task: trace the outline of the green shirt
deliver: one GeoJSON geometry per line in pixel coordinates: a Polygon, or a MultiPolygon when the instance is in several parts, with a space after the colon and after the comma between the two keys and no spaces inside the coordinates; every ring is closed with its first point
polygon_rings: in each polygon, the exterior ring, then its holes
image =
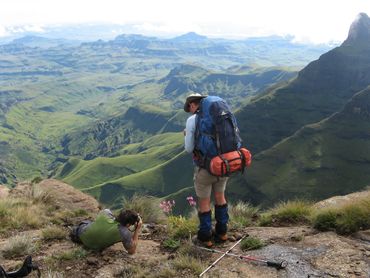
{"type": "Polygon", "coordinates": [[[94,222],[92,222],[80,236],[80,238],[84,246],[90,249],[99,251],[104,249],[118,242],[122,241],[126,249],[132,247],[130,246],[132,243],[131,234],[127,228],[123,226],[113,218],[104,213],[100,213],[94,222]]]}

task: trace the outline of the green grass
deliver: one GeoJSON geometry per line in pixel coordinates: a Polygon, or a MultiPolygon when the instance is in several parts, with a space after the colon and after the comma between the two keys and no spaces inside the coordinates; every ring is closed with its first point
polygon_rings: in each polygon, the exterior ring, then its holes
{"type": "Polygon", "coordinates": [[[244,239],[243,239],[240,244],[240,248],[244,251],[259,249],[266,245],[263,241],[258,238],[254,237],[248,237],[244,239]]]}
{"type": "Polygon", "coordinates": [[[171,250],[175,250],[179,248],[181,244],[180,240],[176,240],[176,239],[169,238],[169,239],[164,240],[162,245],[163,247],[171,250]]]}
{"type": "Polygon", "coordinates": [[[190,218],[186,218],[182,216],[169,216],[168,219],[168,232],[171,237],[175,239],[187,239],[196,234],[198,225],[198,219],[195,217],[190,218]]]}
{"type": "Polygon", "coordinates": [[[370,200],[365,199],[344,206],[339,208],[327,209],[319,210],[313,217],[313,226],[317,229],[321,231],[335,231],[339,234],[343,234],[346,235],[354,233],[360,230],[365,230],[370,228],[370,200]]]}
{"type": "Polygon", "coordinates": [[[200,261],[190,256],[182,255],[180,255],[174,259],[172,263],[172,264],[176,270],[186,270],[195,275],[200,275],[205,267],[205,264],[204,264],[200,261]]]}
{"type": "Polygon", "coordinates": [[[0,228],[0,232],[6,232],[10,230],[15,230],[36,229],[41,227],[45,222],[44,206],[41,204],[33,204],[31,200],[18,198],[19,199],[10,198],[5,199],[0,199],[0,222],[2,223],[0,228]]]}
{"type": "Polygon", "coordinates": [[[126,198],[123,199],[123,209],[130,209],[140,214],[142,218],[144,223],[165,223],[165,215],[161,209],[159,205],[161,200],[152,196],[147,196],[133,195],[130,199],[126,198]]]}
{"type": "Polygon", "coordinates": [[[313,211],[311,203],[307,201],[301,200],[296,200],[294,201],[289,201],[278,204],[273,208],[266,212],[261,215],[260,222],[260,226],[273,225],[286,225],[299,224],[306,223],[306,224],[310,223],[310,217],[313,211]]]}
{"type": "Polygon", "coordinates": [[[74,248],[74,249],[60,253],[55,254],[51,257],[54,259],[58,261],[68,261],[82,259],[87,257],[88,253],[89,252],[82,248],[74,248]]]}
{"type": "Polygon", "coordinates": [[[59,174],[55,177],[62,179],[66,182],[82,189],[95,187],[103,183],[120,183],[120,180],[127,176],[134,175],[139,172],[158,166],[172,158],[180,147],[182,143],[182,135],[179,133],[168,133],[155,136],[139,144],[135,144],[132,148],[123,148],[122,153],[128,152],[130,153],[111,158],[102,157],[87,161],[76,159],[72,159],[59,170],[59,174]]]}
{"type": "Polygon", "coordinates": [[[64,229],[58,226],[48,226],[42,230],[42,236],[43,240],[48,241],[54,240],[58,240],[65,239],[67,236],[67,231],[64,229]]]}
{"type": "Polygon", "coordinates": [[[6,259],[9,259],[33,254],[37,249],[38,248],[35,243],[30,236],[27,236],[24,235],[20,236],[16,236],[9,239],[3,248],[1,252],[2,256],[6,259]]]}
{"type": "Polygon", "coordinates": [[[164,196],[178,191],[184,188],[192,185],[193,167],[189,156],[184,153],[182,147],[179,149],[174,149],[179,153],[169,160],[152,168],[111,181],[107,183],[101,184],[91,188],[82,190],[91,194],[103,203],[112,203],[115,198],[125,195],[131,195],[136,192],[140,192],[144,191],[151,195],[164,196]]]}
{"type": "Polygon", "coordinates": [[[234,205],[230,203],[229,204],[229,209],[228,209],[230,217],[230,227],[235,228],[242,228],[251,225],[258,215],[259,209],[247,203],[240,201],[234,205]]]}

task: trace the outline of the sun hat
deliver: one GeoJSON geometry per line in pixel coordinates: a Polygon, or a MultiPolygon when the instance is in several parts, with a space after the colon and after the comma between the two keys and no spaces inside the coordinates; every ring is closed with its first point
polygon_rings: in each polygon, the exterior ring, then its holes
{"type": "Polygon", "coordinates": [[[184,106],[184,111],[186,112],[190,112],[189,107],[191,102],[193,102],[193,101],[207,97],[207,96],[199,94],[200,93],[193,93],[189,95],[186,99],[184,106]]]}

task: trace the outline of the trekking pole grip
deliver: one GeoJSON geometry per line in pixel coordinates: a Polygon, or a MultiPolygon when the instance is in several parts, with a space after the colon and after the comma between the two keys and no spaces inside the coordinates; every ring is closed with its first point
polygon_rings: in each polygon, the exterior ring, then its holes
{"type": "Polygon", "coordinates": [[[267,266],[274,267],[277,269],[282,269],[286,268],[287,264],[288,264],[287,261],[276,262],[270,261],[265,262],[267,263],[267,266]]]}

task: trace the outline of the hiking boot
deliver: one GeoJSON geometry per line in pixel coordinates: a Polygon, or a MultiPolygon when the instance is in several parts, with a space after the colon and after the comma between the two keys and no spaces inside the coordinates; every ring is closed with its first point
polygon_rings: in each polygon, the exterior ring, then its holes
{"type": "Polygon", "coordinates": [[[227,234],[220,235],[216,233],[214,236],[214,241],[217,243],[223,243],[227,241],[228,239],[228,238],[227,234]]]}
{"type": "Polygon", "coordinates": [[[210,240],[202,241],[196,236],[195,235],[192,239],[194,245],[195,245],[207,248],[212,248],[213,246],[213,242],[210,240]]]}

